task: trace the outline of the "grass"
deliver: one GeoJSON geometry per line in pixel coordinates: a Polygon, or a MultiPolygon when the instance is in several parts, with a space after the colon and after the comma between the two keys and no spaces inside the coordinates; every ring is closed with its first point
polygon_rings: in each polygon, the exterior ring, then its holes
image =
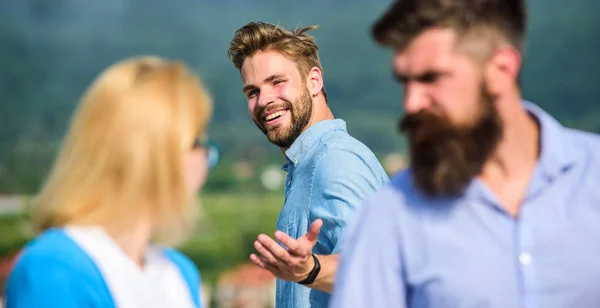
{"type": "MultiPolygon", "coordinates": [[[[283,202],[283,193],[210,193],[201,195],[200,201],[201,216],[196,233],[178,248],[194,262],[201,272],[204,282],[214,284],[222,272],[248,261],[249,254],[254,252],[253,243],[259,233],[266,233],[272,235],[275,230],[277,217],[283,202]]],[[[31,238],[32,234],[29,230],[27,216],[24,214],[0,216],[0,256],[6,256],[16,251],[31,238]]]]}
{"type": "Polygon", "coordinates": [[[249,254],[254,252],[253,243],[259,233],[273,234],[280,209],[283,203],[283,194],[247,194],[208,194],[201,198],[202,217],[199,223],[198,231],[191,239],[181,246],[180,250],[193,260],[202,273],[203,280],[212,283],[216,282],[220,273],[237,265],[248,261],[249,254]]]}

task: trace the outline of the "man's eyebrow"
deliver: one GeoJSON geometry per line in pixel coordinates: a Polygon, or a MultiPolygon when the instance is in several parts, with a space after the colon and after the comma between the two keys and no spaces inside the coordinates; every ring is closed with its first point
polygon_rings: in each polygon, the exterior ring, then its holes
{"type": "Polygon", "coordinates": [[[404,74],[397,72],[393,72],[393,78],[398,81],[401,82],[408,82],[409,80],[413,80],[422,81],[431,77],[436,76],[444,75],[447,73],[445,72],[434,70],[428,70],[414,74],[408,75],[409,74],[404,74]]]}
{"type": "Polygon", "coordinates": [[[245,93],[250,90],[257,88],[255,85],[249,84],[250,85],[245,85],[243,88],[243,92],[245,93]]]}
{"type": "MultiPolygon", "coordinates": [[[[272,82],[276,79],[283,78],[285,77],[285,74],[275,74],[268,77],[263,80],[263,83],[268,83],[272,82]]],[[[249,84],[243,87],[243,92],[247,92],[249,90],[258,88],[256,87],[258,86],[251,84],[249,84]]]]}
{"type": "Polygon", "coordinates": [[[268,83],[274,81],[272,80],[279,79],[285,77],[285,74],[275,74],[270,76],[264,80],[264,83],[268,83]]]}

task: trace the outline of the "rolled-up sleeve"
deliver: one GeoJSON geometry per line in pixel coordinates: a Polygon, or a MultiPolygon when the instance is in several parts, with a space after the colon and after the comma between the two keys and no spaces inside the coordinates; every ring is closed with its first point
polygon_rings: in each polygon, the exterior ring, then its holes
{"type": "Polygon", "coordinates": [[[361,155],[354,151],[347,149],[332,148],[328,147],[322,152],[319,160],[315,167],[311,193],[311,199],[309,223],[311,223],[316,219],[323,219],[323,224],[318,242],[333,254],[341,252],[342,247],[342,237],[347,223],[354,215],[357,209],[367,197],[371,196],[387,182],[388,178],[374,155],[370,156],[361,155]]]}
{"type": "Polygon", "coordinates": [[[391,204],[385,191],[371,198],[361,207],[348,227],[344,242],[344,247],[339,264],[330,307],[334,308],[357,307],[355,308],[388,307],[401,308],[406,307],[406,287],[404,282],[401,255],[402,242],[399,225],[398,213],[391,204]]]}

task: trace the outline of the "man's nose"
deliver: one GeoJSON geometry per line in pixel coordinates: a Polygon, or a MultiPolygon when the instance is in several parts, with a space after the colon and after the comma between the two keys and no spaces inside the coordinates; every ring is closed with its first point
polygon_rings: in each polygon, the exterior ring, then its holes
{"type": "Polygon", "coordinates": [[[276,101],[276,96],[274,92],[274,91],[265,90],[261,90],[257,100],[259,106],[261,107],[265,107],[270,104],[276,101]]]}
{"type": "Polygon", "coordinates": [[[425,87],[416,83],[409,83],[405,86],[404,103],[404,109],[406,113],[415,113],[426,108],[428,108],[432,101],[428,97],[425,87]]]}

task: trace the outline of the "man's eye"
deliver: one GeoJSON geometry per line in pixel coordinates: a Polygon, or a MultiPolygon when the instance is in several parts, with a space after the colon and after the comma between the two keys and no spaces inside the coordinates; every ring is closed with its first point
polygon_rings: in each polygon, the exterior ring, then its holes
{"type": "Polygon", "coordinates": [[[250,98],[256,96],[258,94],[258,90],[251,90],[247,92],[247,97],[250,98]]]}
{"type": "Polygon", "coordinates": [[[276,85],[284,82],[286,80],[275,80],[274,83],[276,85]]]}

